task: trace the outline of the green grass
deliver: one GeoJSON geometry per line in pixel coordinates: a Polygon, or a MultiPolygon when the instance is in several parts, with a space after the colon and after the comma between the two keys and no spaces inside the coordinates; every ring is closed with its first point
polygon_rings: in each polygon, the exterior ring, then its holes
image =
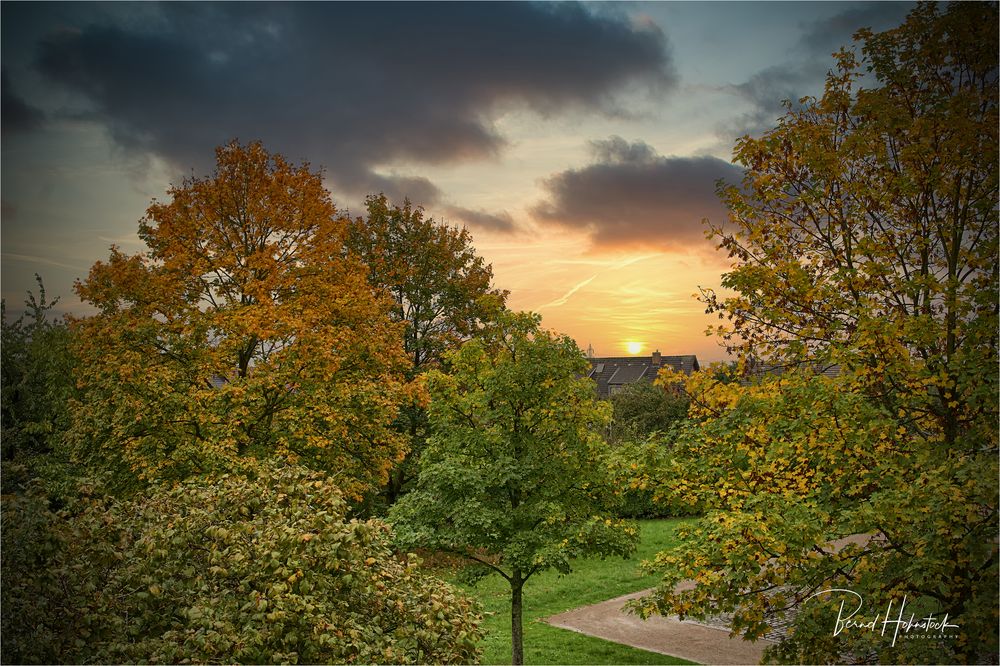
{"type": "MultiPolygon", "coordinates": [[[[675,544],[674,528],[684,520],[639,520],[641,535],[638,551],[630,559],[576,560],[572,574],[564,576],[552,571],[535,574],[525,586],[523,599],[524,655],[526,664],[691,664],[685,660],[629,647],[554,627],[541,622],[542,618],[581,606],[595,603],[650,587],[657,583],[656,575],[642,575],[639,565],[642,560],[649,559],[657,552],[675,544]]],[[[484,664],[511,664],[509,584],[499,576],[493,575],[473,585],[459,585],[480,600],[484,611],[484,664]]]]}

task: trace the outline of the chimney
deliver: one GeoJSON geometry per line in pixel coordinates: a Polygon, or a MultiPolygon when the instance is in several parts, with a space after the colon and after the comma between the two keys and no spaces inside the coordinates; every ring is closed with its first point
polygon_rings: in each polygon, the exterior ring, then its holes
{"type": "Polygon", "coordinates": [[[652,355],[652,365],[655,367],[661,367],[661,354],[659,350],[655,350],[652,355]]]}

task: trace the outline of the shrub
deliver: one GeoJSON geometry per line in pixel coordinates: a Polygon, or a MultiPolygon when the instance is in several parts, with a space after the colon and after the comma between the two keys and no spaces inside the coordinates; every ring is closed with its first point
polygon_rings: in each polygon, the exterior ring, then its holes
{"type": "Polygon", "coordinates": [[[638,382],[627,386],[611,397],[613,412],[612,422],[609,428],[609,441],[613,444],[631,441],[640,441],[657,432],[669,432],[678,423],[687,418],[688,398],[682,393],[644,382],[638,382]]]}
{"type": "Polygon", "coordinates": [[[680,506],[667,495],[656,491],[653,484],[636,471],[640,462],[646,465],[654,462],[661,465],[668,460],[676,429],[687,420],[688,397],[675,389],[637,381],[611,397],[613,416],[607,434],[613,449],[608,458],[611,468],[616,476],[622,503],[617,513],[623,518],[657,518],[690,515],[690,508],[680,506]]]}
{"type": "Polygon", "coordinates": [[[415,558],[393,556],[388,525],[378,521],[345,521],[346,504],[331,478],[299,468],[261,465],[252,478],[233,476],[188,481],[130,502],[95,502],[75,515],[47,513],[35,497],[11,498],[4,506],[4,661],[159,662],[451,663],[476,661],[479,617],[471,602],[443,583],[417,571],[415,558]],[[8,527],[16,525],[27,508],[38,534],[20,544],[8,540],[8,527]],[[6,618],[23,613],[31,622],[7,623],[6,618]],[[8,567],[10,548],[14,550],[13,568],[8,567]]]}

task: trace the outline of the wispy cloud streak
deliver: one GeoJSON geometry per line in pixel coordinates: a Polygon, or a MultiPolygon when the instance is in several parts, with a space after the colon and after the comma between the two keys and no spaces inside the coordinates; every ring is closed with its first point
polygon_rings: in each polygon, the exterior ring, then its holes
{"type": "Polygon", "coordinates": [[[4,260],[9,260],[53,266],[72,270],[85,272],[88,269],[84,266],[60,262],[49,258],[38,256],[5,252],[1,255],[4,260]]]}
{"type": "Polygon", "coordinates": [[[558,299],[544,305],[538,307],[537,310],[542,310],[548,308],[558,307],[566,304],[570,297],[572,297],[575,293],[589,284],[599,275],[595,274],[572,287],[568,292],[558,299]]]}

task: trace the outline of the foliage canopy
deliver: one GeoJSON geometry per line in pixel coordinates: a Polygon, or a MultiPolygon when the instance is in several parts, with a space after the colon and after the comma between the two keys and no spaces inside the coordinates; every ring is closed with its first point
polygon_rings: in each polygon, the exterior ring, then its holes
{"type": "Polygon", "coordinates": [[[719,331],[748,373],[743,382],[727,383],[701,372],[686,381],[696,423],[680,434],[670,463],[648,479],[707,511],[679,553],[659,557],[665,581],[643,610],[698,615],[720,611],[734,612],[734,629],[751,638],[762,635],[768,620],[793,608],[795,632],[769,655],[792,663],[871,659],[887,662],[959,662],[995,658],[997,647],[997,406],[998,224],[997,4],[991,3],[920,4],[900,27],[880,34],[860,30],[861,56],[842,50],[821,99],[806,99],[760,139],[742,138],[734,154],[747,171],[742,187],[723,187],[732,226],[712,230],[735,264],[723,283],[735,296],[706,295],[708,307],[729,321],[719,331]],[[834,634],[838,598],[809,595],[836,588],[851,590],[864,600],[857,621],[868,621],[906,603],[906,617],[947,616],[953,627],[944,639],[900,640],[855,627],[834,634]],[[693,591],[674,592],[674,584],[685,577],[699,582],[693,591]],[[835,378],[816,372],[833,366],[835,378]]]}
{"type": "MultiPolygon", "coordinates": [[[[386,294],[392,303],[389,313],[391,319],[404,325],[404,350],[410,362],[409,377],[413,378],[430,368],[440,367],[445,353],[473,335],[480,321],[489,320],[496,309],[503,307],[507,292],[491,289],[492,270],[475,251],[470,233],[424,216],[423,210],[405,201],[402,206],[391,204],[384,195],[369,196],[365,203],[367,215],[351,220],[347,225],[345,248],[368,267],[368,281],[375,288],[386,294]]],[[[414,478],[417,459],[427,437],[426,407],[418,401],[403,405],[396,425],[410,440],[407,459],[395,467],[385,488],[385,495],[391,505],[414,478]]]]}
{"type": "Polygon", "coordinates": [[[243,459],[276,455],[340,475],[340,486],[353,496],[384,482],[392,465],[405,455],[406,440],[390,427],[399,404],[414,397],[406,380],[400,326],[389,321],[390,304],[372,294],[362,265],[344,255],[345,220],[337,214],[319,174],[268,153],[258,142],[244,146],[234,142],[218,149],[215,174],[171,188],[169,203],[152,202],[139,228],[149,252],[128,256],[113,247],[109,261],[95,263],[87,280],[77,285],[79,297],[98,308],[98,315],[78,321],[83,397],[74,412],[73,444],[79,458],[111,467],[124,480],[176,479],[212,470],[231,469],[243,459]]]}
{"type": "Polygon", "coordinates": [[[478,323],[505,300],[507,292],[491,288],[492,269],[475,251],[470,233],[465,229],[458,229],[424,216],[423,209],[405,201],[402,206],[391,204],[384,195],[369,196],[365,203],[367,215],[350,220],[347,227],[345,247],[368,267],[368,278],[371,285],[388,293],[392,301],[391,315],[394,321],[405,323],[404,346],[415,373],[440,364],[444,355],[476,332],[478,323]]]}
{"type": "Polygon", "coordinates": [[[663,517],[691,513],[690,507],[672,500],[672,494],[663,492],[644,475],[636,472],[641,468],[646,469],[661,468],[670,458],[675,431],[687,420],[688,398],[676,385],[665,387],[645,382],[636,382],[611,395],[612,417],[606,433],[612,450],[606,461],[615,479],[615,491],[622,499],[618,510],[621,517],[634,518],[663,517]]]}
{"type": "Polygon", "coordinates": [[[37,296],[30,291],[25,302],[26,312],[15,320],[8,320],[6,303],[0,304],[0,354],[0,374],[2,421],[2,458],[4,462],[36,456],[53,450],[54,441],[67,427],[68,417],[66,406],[73,393],[72,373],[75,363],[70,351],[70,334],[63,320],[50,316],[58,300],[48,301],[41,278],[36,275],[39,290],[37,296]]]}
{"type": "Polygon", "coordinates": [[[612,416],[609,439],[614,442],[635,441],[642,440],[657,432],[667,432],[687,416],[687,398],[681,391],[667,390],[660,386],[641,381],[629,385],[611,396],[612,416]]]}
{"type": "Polygon", "coordinates": [[[420,473],[415,489],[403,497],[389,513],[403,547],[421,546],[452,552],[469,559],[478,575],[497,573],[510,583],[512,598],[513,663],[522,663],[521,596],[524,583],[537,572],[552,568],[568,574],[573,557],[626,555],[634,549],[638,534],[634,526],[603,515],[611,491],[601,458],[606,446],[597,432],[609,419],[608,405],[597,401],[592,383],[583,376],[587,362],[573,340],[541,330],[537,315],[502,313],[496,322],[448,356],[449,372],[428,372],[432,434],[420,463],[420,473]]]}

